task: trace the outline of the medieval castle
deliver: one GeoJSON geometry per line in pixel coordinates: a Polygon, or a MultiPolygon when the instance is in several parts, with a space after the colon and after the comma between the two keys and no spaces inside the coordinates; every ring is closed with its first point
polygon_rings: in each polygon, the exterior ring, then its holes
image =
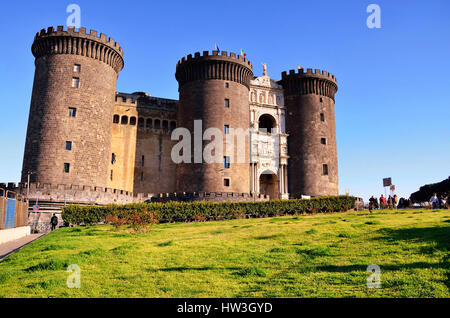
{"type": "Polygon", "coordinates": [[[116,93],[116,80],[124,65],[123,49],[111,38],[92,30],[59,27],[40,30],[36,35],[32,47],[36,68],[29,117],[20,189],[30,191],[30,198],[77,201],[98,202],[132,202],[153,199],[257,200],[338,194],[338,172],[335,127],[334,99],[337,88],[336,79],[331,73],[312,69],[283,72],[279,81],[269,78],[265,65],[263,75],[255,78],[252,65],[245,57],[223,51],[196,53],[183,58],[177,62],[175,77],[179,85],[179,100],[158,98],[142,92],[128,93],[116,93]],[[177,127],[187,128],[194,136],[194,120],[202,120],[202,128],[215,127],[227,134],[228,130],[240,128],[251,132],[245,139],[244,162],[234,163],[231,159],[238,151],[236,143],[226,148],[222,163],[173,163],[170,152],[179,141],[170,138],[177,127]]]}

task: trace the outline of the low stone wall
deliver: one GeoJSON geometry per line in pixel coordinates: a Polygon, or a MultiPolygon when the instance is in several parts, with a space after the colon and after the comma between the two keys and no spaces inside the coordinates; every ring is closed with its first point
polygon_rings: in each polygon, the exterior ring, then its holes
{"type": "Polygon", "coordinates": [[[0,244],[1,244],[16,240],[29,235],[31,234],[31,231],[30,226],[22,226],[24,227],[19,227],[10,229],[6,229],[0,230],[0,244]]]}
{"type": "Polygon", "coordinates": [[[261,194],[254,195],[247,193],[220,192],[198,192],[188,193],[182,192],[184,193],[162,193],[158,195],[151,198],[151,202],[161,202],[163,203],[171,201],[187,202],[198,201],[205,201],[226,202],[230,201],[232,202],[255,201],[267,201],[270,199],[269,196],[261,194]]]}
{"type": "Polygon", "coordinates": [[[40,233],[45,233],[51,231],[51,225],[50,220],[54,213],[57,216],[58,220],[58,224],[56,228],[58,228],[64,225],[64,221],[63,221],[61,216],[61,212],[55,212],[57,213],[49,212],[30,212],[28,218],[28,224],[32,231],[36,230],[40,233]]]}

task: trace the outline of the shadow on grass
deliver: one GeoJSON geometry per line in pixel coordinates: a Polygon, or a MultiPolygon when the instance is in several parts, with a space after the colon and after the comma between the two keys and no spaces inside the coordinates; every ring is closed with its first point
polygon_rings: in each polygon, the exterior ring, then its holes
{"type": "Polygon", "coordinates": [[[178,266],[180,267],[175,267],[155,268],[147,268],[146,271],[149,272],[159,272],[157,271],[166,272],[177,272],[194,271],[198,271],[219,270],[239,270],[242,268],[236,267],[231,267],[223,268],[211,266],[196,267],[178,266]]]}
{"type": "MultiPolygon", "coordinates": [[[[434,244],[432,248],[426,248],[422,247],[419,251],[431,255],[440,250],[445,256],[441,259],[439,263],[418,262],[399,264],[379,264],[382,270],[398,271],[408,269],[446,269],[446,279],[444,282],[448,289],[450,286],[450,257],[448,252],[450,248],[450,226],[434,227],[398,229],[397,229],[384,228],[377,231],[383,236],[373,239],[375,240],[384,241],[387,243],[402,241],[417,242],[419,243],[424,242],[432,243],[434,244]]],[[[366,271],[369,264],[354,264],[356,265],[337,266],[331,265],[315,267],[315,270],[333,272],[341,272],[366,271]]]]}

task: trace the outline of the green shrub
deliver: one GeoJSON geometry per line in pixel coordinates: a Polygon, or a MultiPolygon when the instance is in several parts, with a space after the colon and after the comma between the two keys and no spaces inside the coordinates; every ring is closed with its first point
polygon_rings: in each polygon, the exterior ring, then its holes
{"type": "Polygon", "coordinates": [[[63,208],[62,217],[66,223],[81,225],[90,225],[105,222],[108,216],[108,223],[113,223],[111,216],[127,220],[126,224],[138,228],[144,224],[153,224],[159,222],[187,222],[228,219],[274,217],[272,216],[338,212],[343,212],[355,208],[356,197],[347,196],[331,196],[308,199],[274,200],[261,202],[177,202],[173,201],[165,203],[137,203],[122,205],[90,206],[69,205],[63,208]]]}

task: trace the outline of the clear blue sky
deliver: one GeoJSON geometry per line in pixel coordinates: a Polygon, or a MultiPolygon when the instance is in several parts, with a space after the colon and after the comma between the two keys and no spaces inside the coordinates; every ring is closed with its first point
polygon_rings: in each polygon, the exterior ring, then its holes
{"type": "Polygon", "coordinates": [[[82,25],[104,33],[116,39],[125,50],[125,69],[120,73],[117,89],[123,92],[146,91],[155,96],[177,98],[177,85],[174,75],[176,62],[185,55],[204,50],[212,50],[216,41],[222,50],[238,52],[243,48],[254,65],[255,75],[261,75],[261,62],[267,62],[270,76],[279,80],[282,71],[296,68],[298,64],[306,68],[324,69],[336,75],[339,87],[336,99],[336,112],[340,189],[343,194],[348,187],[351,193],[366,198],[383,193],[382,177],[392,177],[399,196],[407,196],[423,184],[440,181],[450,176],[450,79],[450,2],[446,0],[414,1],[334,1],[211,1],[57,1],[5,1],[0,4],[1,16],[2,44],[0,52],[0,83],[1,101],[0,124],[0,182],[19,181],[22,162],[34,70],[34,59],[30,50],[34,34],[42,28],[66,24],[66,6],[74,2],[81,7],[82,25]],[[366,8],[371,2],[381,6],[382,29],[368,29],[366,25],[366,8]]]}

